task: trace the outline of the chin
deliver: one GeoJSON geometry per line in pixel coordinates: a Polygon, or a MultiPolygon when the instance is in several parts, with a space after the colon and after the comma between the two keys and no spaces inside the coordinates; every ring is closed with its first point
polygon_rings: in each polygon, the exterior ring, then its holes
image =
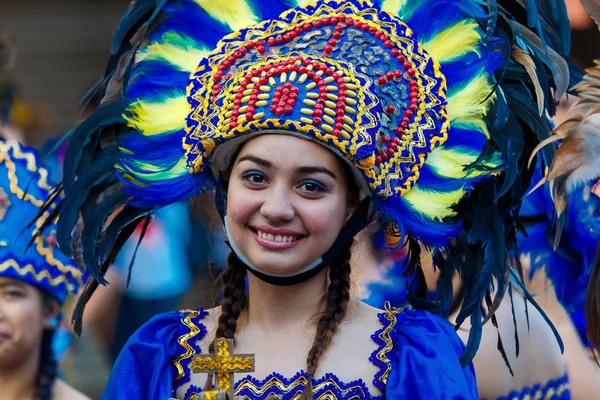
{"type": "Polygon", "coordinates": [[[294,261],[293,256],[289,256],[279,255],[274,257],[266,255],[265,256],[249,257],[249,261],[260,271],[267,274],[277,276],[288,276],[296,273],[315,260],[302,260],[294,261]]]}

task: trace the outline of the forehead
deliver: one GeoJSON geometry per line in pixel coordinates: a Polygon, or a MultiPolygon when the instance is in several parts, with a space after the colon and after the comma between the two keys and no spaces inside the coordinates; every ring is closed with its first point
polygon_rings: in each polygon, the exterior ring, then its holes
{"type": "Polygon", "coordinates": [[[32,287],[28,284],[19,280],[3,276],[0,276],[0,289],[1,287],[10,286],[17,286],[22,287],[26,289],[32,287]]]}
{"type": "Polygon", "coordinates": [[[339,156],[323,146],[313,141],[291,135],[278,133],[272,133],[270,134],[262,134],[246,142],[241,149],[238,158],[251,154],[259,157],[269,162],[275,166],[287,166],[291,167],[310,166],[324,166],[336,173],[342,173],[339,163],[339,156]]]}

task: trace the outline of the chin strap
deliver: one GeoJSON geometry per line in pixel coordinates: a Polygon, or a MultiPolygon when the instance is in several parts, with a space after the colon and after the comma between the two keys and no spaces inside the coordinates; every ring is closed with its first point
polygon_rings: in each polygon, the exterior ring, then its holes
{"type": "Polygon", "coordinates": [[[234,242],[230,235],[226,218],[226,198],[222,181],[217,185],[215,201],[216,207],[223,222],[227,238],[226,243],[230,248],[238,260],[245,266],[248,271],[261,280],[267,283],[279,286],[290,286],[304,282],[312,278],[324,269],[342,249],[349,245],[353,239],[368,223],[369,219],[370,201],[370,197],[365,198],[346,223],[342,228],[338,236],[326,253],[304,268],[293,275],[289,276],[280,276],[272,275],[262,272],[247,259],[234,242]]]}

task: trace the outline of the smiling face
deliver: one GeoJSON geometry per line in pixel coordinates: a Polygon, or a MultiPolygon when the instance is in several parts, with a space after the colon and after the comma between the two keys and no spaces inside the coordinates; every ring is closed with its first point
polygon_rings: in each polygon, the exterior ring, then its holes
{"type": "Polygon", "coordinates": [[[270,275],[285,276],[293,275],[324,254],[334,242],[346,220],[352,211],[348,186],[341,160],[336,155],[319,144],[293,136],[281,134],[263,134],[245,143],[235,160],[228,184],[227,216],[230,235],[242,253],[261,271],[270,275]]]}
{"type": "Polygon", "coordinates": [[[42,293],[37,288],[17,280],[5,277],[0,277],[0,370],[13,367],[29,360],[31,356],[37,356],[41,343],[43,329],[50,329],[50,320],[54,313],[44,305],[42,293]]]}

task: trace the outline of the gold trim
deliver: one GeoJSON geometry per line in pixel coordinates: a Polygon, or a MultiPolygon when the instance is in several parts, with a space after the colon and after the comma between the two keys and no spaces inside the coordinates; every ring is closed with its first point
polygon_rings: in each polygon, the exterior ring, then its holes
{"type": "Polygon", "coordinates": [[[9,259],[0,264],[0,272],[3,272],[11,268],[15,269],[19,275],[24,276],[30,274],[34,277],[36,281],[41,283],[44,279],[48,281],[51,286],[56,286],[61,283],[65,283],[70,292],[74,291],[73,290],[73,285],[70,283],[65,275],[62,275],[55,278],[51,276],[47,269],[42,270],[44,271],[37,272],[34,267],[30,263],[22,267],[13,259],[9,259]]]}
{"type": "Polygon", "coordinates": [[[188,314],[180,320],[182,324],[189,328],[189,332],[179,337],[177,341],[186,351],[186,353],[180,355],[175,359],[174,364],[178,372],[177,376],[174,381],[175,382],[179,381],[186,375],[183,366],[181,365],[182,361],[191,357],[196,353],[193,347],[187,342],[192,338],[202,331],[192,320],[200,315],[200,311],[188,309],[189,310],[181,310],[188,314]]]}
{"type": "Polygon", "coordinates": [[[386,345],[376,354],[376,358],[380,361],[386,364],[386,370],[379,378],[380,382],[386,385],[388,377],[392,367],[391,362],[387,356],[388,353],[393,349],[394,345],[389,333],[394,329],[397,322],[397,314],[403,312],[403,308],[396,309],[392,307],[390,302],[386,301],[384,305],[385,317],[390,323],[378,336],[386,345]]]}

